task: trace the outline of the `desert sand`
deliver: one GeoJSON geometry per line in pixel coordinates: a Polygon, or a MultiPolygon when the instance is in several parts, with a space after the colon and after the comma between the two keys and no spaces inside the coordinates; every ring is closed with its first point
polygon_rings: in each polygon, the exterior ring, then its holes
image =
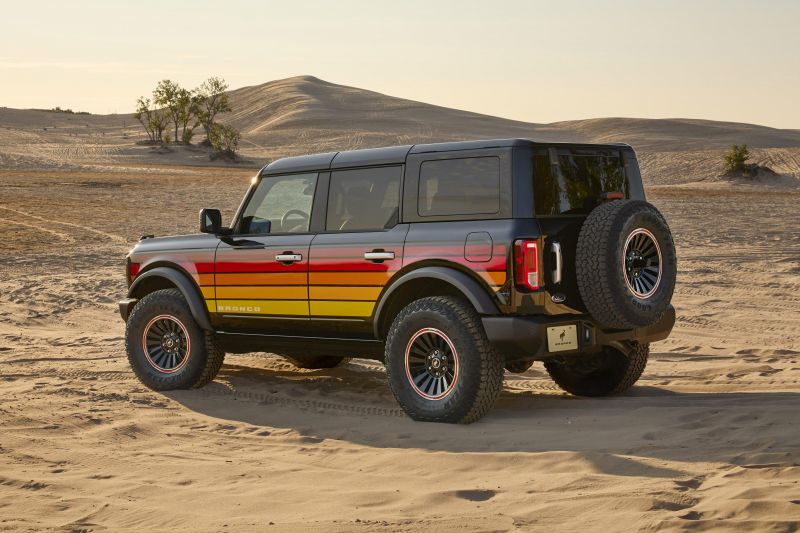
{"type": "Polygon", "coordinates": [[[142,234],[194,233],[198,208],[218,206],[229,221],[257,165],[279,155],[389,143],[440,140],[463,130],[463,137],[537,136],[535,126],[437,108],[429,130],[412,133],[425,119],[408,110],[423,105],[350,88],[323,90],[325,83],[304,77],[240,90],[240,125],[262,101],[294,102],[294,115],[275,115],[276,124],[254,119],[242,141],[249,164],[209,167],[204,154],[178,150],[162,157],[132,143],[140,133],[117,126],[118,117],[55,116],[51,113],[0,109],[0,530],[119,531],[165,530],[182,531],[536,530],[557,531],[661,530],[796,531],[800,525],[800,233],[798,227],[800,133],[745,125],[721,127],[721,135],[685,144],[693,129],[713,127],[700,121],[580,123],[540,126],[541,134],[590,140],[600,134],[631,142],[641,155],[649,199],[667,216],[678,246],[679,276],[674,302],[679,318],[671,338],[653,345],[651,359],[640,383],[624,396],[601,399],[574,398],[558,390],[538,364],[525,374],[505,374],[505,389],[494,411],[476,425],[460,426],[415,423],[406,418],[393,400],[380,363],[358,359],[334,370],[301,371],[272,354],[229,355],[217,379],[203,390],[156,393],[144,388],[128,369],[123,343],[124,327],[114,303],[125,293],[123,256],[142,234]],[[748,142],[786,176],[777,183],[733,183],[718,179],[718,155],[730,142],[748,142]],[[352,117],[350,94],[384,107],[382,113],[365,112],[336,139],[335,116],[352,117]],[[81,132],[66,119],[94,121],[81,132]],[[319,92],[305,101],[309,82],[319,92]],[[672,127],[674,141],[659,143],[672,127]]]}

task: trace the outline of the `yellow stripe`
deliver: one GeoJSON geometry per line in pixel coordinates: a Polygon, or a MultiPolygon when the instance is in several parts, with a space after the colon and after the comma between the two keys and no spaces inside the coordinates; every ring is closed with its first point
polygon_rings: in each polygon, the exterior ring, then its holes
{"type": "Polygon", "coordinates": [[[213,300],[206,300],[206,304],[209,312],[214,313],[216,312],[216,302],[213,300]]]}
{"type": "Polygon", "coordinates": [[[202,286],[204,287],[200,287],[200,289],[204,298],[207,299],[213,300],[215,298],[214,287],[208,287],[202,286]]]}
{"type": "Polygon", "coordinates": [[[219,286],[216,290],[216,297],[219,299],[289,299],[306,300],[308,296],[306,286],[270,286],[266,287],[252,286],[219,286]]]}
{"type": "Polygon", "coordinates": [[[347,287],[309,286],[310,298],[313,300],[351,300],[370,301],[374,302],[379,297],[382,287],[347,287]]]}
{"type": "Polygon", "coordinates": [[[375,302],[332,301],[310,301],[310,311],[312,316],[367,317],[371,315],[375,302]]]}
{"type": "Polygon", "coordinates": [[[228,314],[278,315],[293,315],[308,316],[308,304],[306,300],[298,301],[264,300],[216,300],[216,312],[228,314]]]}

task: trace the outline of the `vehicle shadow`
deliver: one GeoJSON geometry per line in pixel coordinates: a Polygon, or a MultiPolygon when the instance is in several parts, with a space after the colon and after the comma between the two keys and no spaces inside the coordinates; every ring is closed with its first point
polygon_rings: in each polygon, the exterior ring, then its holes
{"type": "Polygon", "coordinates": [[[391,395],[382,369],[357,365],[314,371],[277,370],[226,365],[215,383],[195,391],[173,391],[166,395],[193,411],[219,419],[247,424],[255,435],[258,429],[279,428],[295,431],[307,444],[333,439],[370,447],[412,449],[447,452],[525,454],[544,452],[579,452],[597,471],[622,475],[669,477],[678,475],[672,470],[631,460],[625,456],[684,461],[708,461],[738,464],[797,464],[800,434],[784,428],[800,426],[800,392],[680,392],[656,386],[636,386],[626,395],[610,398],[581,398],[565,395],[534,369],[522,377],[506,374],[506,386],[494,410],[479,422],[467,426],[414,422],[404,415],[391,395]]]}

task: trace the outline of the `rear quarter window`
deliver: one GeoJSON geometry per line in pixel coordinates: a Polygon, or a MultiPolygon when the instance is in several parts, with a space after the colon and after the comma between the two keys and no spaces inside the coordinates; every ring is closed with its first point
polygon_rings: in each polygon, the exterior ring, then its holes
{"type": "Polygon", "coordinates": [[[421,216],[458,215],[495,214],[500,211],[500,159],[496,157],[475,157],[422,162],[420,169],[417,212],[421,216]]]}
{"type": "Polygon", "coordinates": [[[535,149],[533,159],[534,203],[537,216],[569,214],[588,214],[600,201],[602,194],[606,192],[622,192],[626,199],[630,197],[629,182],[626,172],[622,152],[615,150],[550,149],[535,149]]]}

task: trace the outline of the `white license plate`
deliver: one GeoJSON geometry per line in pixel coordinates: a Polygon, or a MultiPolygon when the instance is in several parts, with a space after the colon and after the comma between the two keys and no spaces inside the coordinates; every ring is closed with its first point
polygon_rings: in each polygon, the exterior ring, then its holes
{"type": "Polygon", "coordinates": [[[547,327],[548,352],[555,352],[571,350],[575,350],[579,348],[577,334],[577,329],[576,325],[566,325],[562,326],[547,327]]]}

